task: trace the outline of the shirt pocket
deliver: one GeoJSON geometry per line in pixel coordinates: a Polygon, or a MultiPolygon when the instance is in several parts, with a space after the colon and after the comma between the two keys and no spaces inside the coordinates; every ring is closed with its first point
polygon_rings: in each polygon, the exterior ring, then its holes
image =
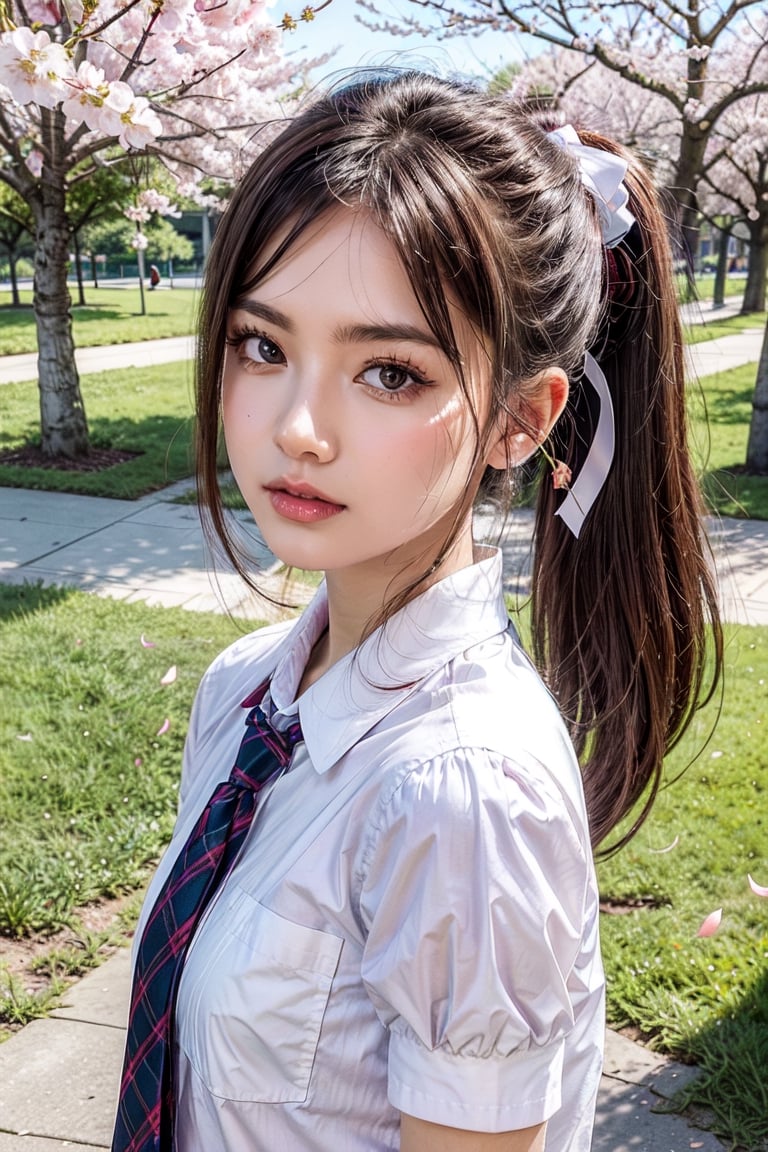
{"type": "Polygon", "coordinates": [[[184,967],[177,1006],[176,1032],[178,1044],[212,1095],[225,1100],[272,1103],[305,1101],[323,1019],[344,940],[337,936],[288,921],[260,904],[239,888],[228,902],[221,901],[195,941],[184,967]]]}

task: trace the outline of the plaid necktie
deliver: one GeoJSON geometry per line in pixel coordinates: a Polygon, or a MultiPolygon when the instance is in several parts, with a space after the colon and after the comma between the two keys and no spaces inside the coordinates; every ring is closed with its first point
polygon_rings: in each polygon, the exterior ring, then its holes
{"type": "Polygon", "coordinates": [[[217,786],[163,884],[147,922],[137,950],[124,1063],[112,1152],[171,1152],[173,1141],[173,1100],[171,1083],[174,1004],[187,949],[204,910],[234,862],[249,829],[258,804],[258,794],[270,778],[289,763],[295,744],[303,738],[298,720],[284,733],[275,731],[260,706],[267,687],[266,681],[241,706],[249,708],[245,733],[228,780],[217,786]]]}

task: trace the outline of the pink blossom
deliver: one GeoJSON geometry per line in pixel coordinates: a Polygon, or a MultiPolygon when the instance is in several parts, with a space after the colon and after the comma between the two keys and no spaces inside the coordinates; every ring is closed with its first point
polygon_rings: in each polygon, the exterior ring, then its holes
{"type": "Polygon", "coordinates": [[[53,0],[27,0],[26,11],[30,23],[37,23],[45,25],[56,25],[61,21],[62,15],[60,4],[53,0]]]}
{"type": "Polygon", "coordinates": [[[138,224],[146,223],[151,218],[151,211],[146,207],[139,205],[130,206],[123,211],[126,218],[138,224]]]}
{"type": "Polygon", "coordinates": [[[73,73],[72,63],[66,50],[62,45],[52,42],[48,33],[42,30],[35,32],[25,26],[0,35],[0,73],[14,100],[21,105],[33,102],[42,107],[53,108],[61,101],[66,92],[65,82],[73,73]]]}
{"type": "Polygon", "coordinates": [[[140,231],[137,231],[131,239],[131,246],[137,251],[145,251],[148,247],[148,239],[146,235],[140,231]]]}
{"type": "Polygon", "coordinates": [[[97,67],[88,61],[82,61],[74,77],[67,82],[68,96],[63,100],[62,108],[67,117],[77,122],[85,122],[91,130],[98,129],[100,117],[100,111],[109,89],[103,69],[97,67]]]}
{"type": "Polygon", "coordinates": [[[722,917],[722,909],[719,909],[709,914],[702,922],[696,935],[705,938],[714,935],[717,931],[720,925],[722,917]]]}
{"type": "Polygon", "coordinates": [[[162,124],[159,117],[151,107],[148,100],[143,97],[137,97],[128,114],[125,115],[123,128],[119,135],[120,144],[126,149],[130,148],[143,149],[153,142],[162,133],[162,124]]]}
{"type": "Polygon", "coordinates": [[[178,219],[182,214],[177,210],[176,204],[171,204],[169,196],[150,188],[140,192],[138,199],[139,205],[149,213],[154,212],[161,216],[170,216],[178,219]]]}
{"type": "Polygon", "coordinates": [[[136,95],[128,84],[121,81],[114,81],[108,85],[108,90],[98,111],[98,130],[108,136],[117,136],[123,148],[142,148],[151,143],[162,132],[162,125],[158,116],[151,108],[147,99],[136,95]]]}

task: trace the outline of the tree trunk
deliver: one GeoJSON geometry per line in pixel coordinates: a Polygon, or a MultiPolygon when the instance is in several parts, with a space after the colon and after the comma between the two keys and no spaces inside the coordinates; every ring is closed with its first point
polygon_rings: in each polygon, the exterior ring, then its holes
{"type": "Polygon", "coordinates": [[[137,257],[140,295],[140,315],[146,315],[146,305],[144,279],[145,274],[144,253],[140,247],[137,251],[137,257]]]}
{"type": "Polygon", "coordinates": [[[86,305],[82,265],[82,254],[79,239],[77,232],[73,232],[72,236],[74,249],[75,259],[76,277],[78,289],[78,303],[81,307],[86,305]]]}
{"type": "Polygon", "coordinates": [[[723,307],[725,303],[725,292],[728,263],[728,252],[731,229],[731,222],[729,218],[729,222],[718,229],[719,236],[717,260],[713,292],[712,308],[718,308],[723,307]]]}
{"type": "Polygon", "coordinates": [[[684,119],[676,172],[670,189],[678,205],[681,240],[683,250],[682,255],[691,270],[695,266],[698,249],[699,235],[699,217],[696,190],[700,179],[706,147],[707,139],[697,125],[684,119]]]}
{"type": "Polygon", "coordinates": [[[758,369],[752,407],[752,414],[747,451],[747,470],[760,475],[768,475],[768,325],[767,323],[758,369]]]}
{"type": "Polygon", "coordinates": [[[768,211],[764,210],[759,220],[749,223],[750,239],[747,277],[743,302],[741,310],[742,314],[765,311],[766,305],[766,278],[768,274],[768,211]]]}
{"type": "Polygon", "coordinates": [[[14,252],[9,251],[9,272],[11,287],[11,296],[12,306],[17,307],[21,305],[17,274],[17,262],[18,258],[14,252]]]}
{"type": "Polygon", "coordinates": [[[63,455],[72,458],[86,456],[89,451],[88,430],[75,360],[70,308],[71,300],[67,286],[67,270],[69,246],[69,229],[65,205],[64,134],[64,116],[59,112],[42,109],[49,145],[39,193],[32,201],[36,227],[34,307],[37,329],[42,451],[47,456],[63,455]]]}
{"type": "Polygon", "coordinates": [[[89,254],[91,262],[91,267],[93,282],[93,287],[98,290],[99,286],[96,258],[96,253],[92,251],[89,254]]]}

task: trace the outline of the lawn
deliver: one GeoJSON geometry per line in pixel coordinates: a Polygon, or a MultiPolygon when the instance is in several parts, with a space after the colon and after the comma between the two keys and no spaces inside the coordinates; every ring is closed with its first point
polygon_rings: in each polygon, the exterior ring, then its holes
{"type": "MultiPolygon", "coordinates": [[[[139,288],[86,288],[86,306],[73,305],[72,310],[75,347],[108,345],[191,334],[195,329],[199,293],[191,289],[163,289],[152,292],[145,291],[146,315],[141,315],[139,288]]],[[[0,355],[37,351],[35,320],[31,307],[32,291],[21,291],[22,308],[14,308],[10,302],[10,292],[0,292],[0,355]]]]}
{"type": "Polygon", "coordinates": [[[743,470],[745,460],[757,366],[751,364],[704,378],[699,385],[692,385],[690,395],[691,428],[695,459],[701,473],[706,502],[711,510],[721,515],[768,520],[768,476],[747,475],[743,470]]]}
{"type": "MultiPolygon", "coordinates": [[[[702,301],[711,300],[713,296],[715,277],[713,273],[706,273],[696,279],[696,288],[697,298],[702,301]]],[[[739,296],[745,292],[746,276],[726,276],[724,297],[739,296]]],[[[682,303],[688,299],[688,281],[684,274],[678,273],[676,277],[679,298],[682,303]]]]}
{"type": "MultiPolygon", "coordinates": [[[[13,959],[12,937],[49,933],[67,924],[76,943],[75,962],[97,962],[98,943],[83,928],[78,909],[90,902],[139,889],[166,844],[174,822],[181,753],[191,702],[202,672],[218,652],[248,627],[228,617],[114,602],[72,590],[0,586],[0,696],[4,702],[0,718],[0,1026],[20,1023],[41,1013],[50,1002],[51,986],[31,996],[18,980],[3,974],[3,959],[13,959]],[[173,682],[164,686],[161,681],[172,665],[178,670],[173,682]]],[[[54,973],[74,973],[71,961],[54,948],[51,955],[38,955],[37,966],[47,963],[54,973]]]]}
{"type": "MultiPolygon", "coordinates": [[[[191,362],[182,361],[160,366],[100,373],[82,377],[81,386],[94,447],[119,449],[139,453],[135,458],[100,472],[78,472],[0,464],[0,485],[64,491],[126,499],[132,499],[190,474],[193,401],[191,362]]],[[[22,446],[27,441],[39,442],[38,390],[35,382],[25,382],[0,386],[0,450],[22,446]]]]}
{"type": "Polygon", "coordinates": [[[768,764],[766,757],[768,718],[768,628],[728,627],[727,633],[725,695],[715,733],[706,744],[719,707],[714,701],[666,764],[667,787],[660,795],[650,819],[626,849],[599,867],[601,894],[614,911],[602,917],[602,936],[609,991],[609,1021],[615,1026],[632,1026],[656,1047],[701,1066],[703,1076],[686,1099],[714,1110],[716,1132],[752,1152],[768,1150],[768,934],[768,900],[749,889],[748,874],[760,885],[768,886],[768,764]],[[722,908],[722,924],[714,936],[699,939],[697,932],[706,915],[722,908]]]}

